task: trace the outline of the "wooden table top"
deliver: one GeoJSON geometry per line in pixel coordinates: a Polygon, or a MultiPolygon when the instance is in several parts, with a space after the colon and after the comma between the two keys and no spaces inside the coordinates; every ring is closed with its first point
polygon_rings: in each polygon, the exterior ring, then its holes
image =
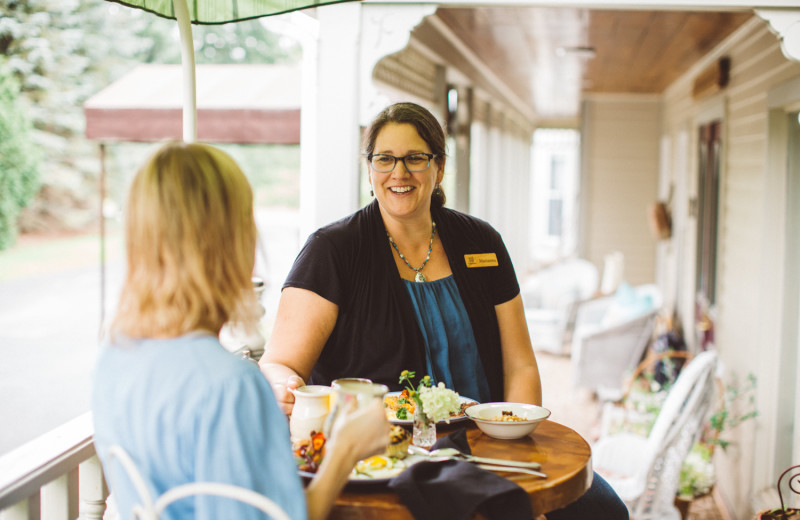
{"type": "MultiPolygon", "coordinates": [[[[503,474],[528,492],[535,516],[560,508],[576,500],[590,487],[593,473],[591,461],[591,451],[587,442],[576,431],[549,420],[544,422],[529,436],[514,440],[499,440],[486,436],[470,420],[466,426],[462,423],[438,428],[440,435],[445,435],[461,427],[467,427],[467,436],[473,455],[480,456],[539,462],[547,478],[507,473],[503,474]]],[[[381,486],[368,486],[348,487],[338,498],[328,520],[413,520],[412,516],[396,494],[381,486]]],[[[478,514],[474,518],[483,518],[478,514]]]]}

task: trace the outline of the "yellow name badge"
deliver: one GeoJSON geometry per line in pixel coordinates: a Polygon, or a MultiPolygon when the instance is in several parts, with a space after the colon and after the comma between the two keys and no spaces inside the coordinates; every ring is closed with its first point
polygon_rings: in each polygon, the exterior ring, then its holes
{"type": "Polygon", "coordinates": [[[467,268],[491,267],[498,266],[498,261],[495,253],[484,253],[482,254],[470,254],[464,255],[467,268]]]}

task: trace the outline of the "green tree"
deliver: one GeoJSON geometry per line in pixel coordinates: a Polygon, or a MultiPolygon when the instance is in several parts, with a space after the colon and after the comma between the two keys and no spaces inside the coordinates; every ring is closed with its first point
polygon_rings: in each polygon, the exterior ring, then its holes
{"type": "Polygon", "coordinates": [[[85,122],[82,105],[85,100],[132,67],[150,43],[136,35],[147,27],[146,19],[124,19],[113,12],[122,13],[124,8],[99,0],[11,0],[0,2],[0,58],[4,57],[11,74],[17,79],[21,90],[19,104],[23,106],[33,126],[29,136],[34,148],[41,152],[40,178],[43,188],[19,220],[23,231],[63,229],[82,229],[96,221],[99,201],[96,180],[99,174],[99,164],[96,146],[84,137],[85,122]]]}
{"type": "MultiPolygon", "coordinates": [[[[301,56],[301,48],[298,43],[270,31],[262,24],[261,20],[256,19],[220,25],[192,25],[192,32],[196,63],[201,64],[272,64],[298,62],[301,56]]],[[[181,60],[176,21],[149,16],[153,19],[141,36],[151,39],[155,44],[141,57],[144,63],[157,63],[178,64],[181,60]]]]}
{"type": "Polygon", "coordinates": [[[29,138],[30,123],[24,115],[18,102],[19,94],[19,86],[5,65],[0,61],[0,251],[14,244],[17,234],[17,219],[21,209],[28,205],[38,187],[38,162],[36,153],[29,138]]]}
{"type": "MultiPolygon", "coordinates": [[[[19,83],[21,92],[19,101],[34,126],[29,136],[34,148],[41,151],[41,182],[44,187],[20,219],[24,231],[58,227],[83,228],[95,222],[99,213],[97,183],[100,165],[96,145],[84,137],[85,120],[82,105],[89,98],[135,66],[144,63],[179,63],[180,57],[177,23],[143,11],[103,0],[0,0],[0,59],[6,58],[9,70],[19,83]]],[[[208,26],[192,26],[198,63],[284,63],[299,60],[300,46],[266,30],[259,19],[235,24],[208,26]]]]}

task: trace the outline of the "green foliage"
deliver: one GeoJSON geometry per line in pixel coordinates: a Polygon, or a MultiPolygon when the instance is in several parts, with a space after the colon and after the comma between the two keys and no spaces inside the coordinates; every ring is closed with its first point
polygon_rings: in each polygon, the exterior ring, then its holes
{"type": "Polygon", "coordinates": [[[694,445],[682,465],[680,473],[678,495],[684,499],[690,499],[704,495],[710,492],[715,482],[715,473],[713,464],[711,459],[712,455],[712,451],[711,447],[705,444],[699,442],[694,445]]]}
{"type": "MultiPolygon", "coordinates": [[[[756,377],[751,372],[742,385],[731,383],[722,389],[717,411],[709,417],[700,438],[694,445],[681,467],[678,493],[682,498],[689,499],[707,494],[715,483],[715,472],[712,457],[715,447],[720,446],[724,451],[732,443],[722,438],[722,434],[750,419],[754,419],[758,414],[755,408],[756,377]]],[[[624,431],[647,437],[663,405],[669,390],[675,381],[671,379],[665,380],[663,385],[656,382],[652,373],[645,371],[634,381],[630,392],[620,407],[612,407],[603,412],[609,414],[604,419],[608,434],[624,431]]],[[[672,373],[672,367],[668,366],[667,374],[672,373]]]]}
{"type": "Polygon", "coordinates": [[[721,408],[709,418],[710,428],[714,435],[706,441],[712,445],[718,445],[724,450],[730,445],[729,441],[719,438],[724,430],[733,428],[750,419],[754,419],[758,414],[755,405],[756,378],[754,374],[750,373],[741,387],[730,385],[725,387],[721,408]]]}
{"type": "Polygon", "coordinates": [[[298,145],[241,145],[225,144],[219,146],[234,158],[248,177],[254,190],[257,205],[263,207],[276,207],[299,208],[299,184],[300,154],[298,145]]]}
{"type": "MultiPolygon", "coordinates": [[[[301,56],[301,48],[298,43],[269,31],[259,19],[221,25],[192,25],[196,64],[269,64],[298,62],[301,56]]],[[[156,17],[149,15],[151,21],[147,29],[140,34],[155,43],[142,58],[146,63],[168,63],[175,64],[181,62],[180,47],[177,38],[177,30],[175,21],[156,17]]]]}
{"type": "MultiPolygon", "coordinates": [[[[77,229],[91,225],[98,215],[97,178],[101,169],[96,145],[84,137],[83,102],[137,65],[147,63],[180,63],[180,48],[176,21],[157,17],[150,13],[103,0],[2,0],[0,4],[0,58],[19,85],[19,96],[13,106],[28,116],[33,129],[27,133],[27,146],[40,152],[40,182],[46,186],[34,200],[21,222],[29,229],[45,229],[56,224],[64,228],[77,229]]],[[[193,26],[197,63],[281,63],[298,61],[301,47],[267,30],[259,20],[219,26],[193,26]]],[[[276,173],[280,176],[277,193],[267,192],[259,197],[275,198],[296,197],[296,180],[291,180],[287,169],[279,169],[276,173]]],[[[124,169],[133,171],[139,164],[128,164],[124,169]]],[[[16,144],[25,139],[22,133],[17,133],[16,144]]],[[[262,173],[254,169],[259,175],[275,177],[273,172],[262,173]]],[[[261,161],[265,164],[276,167],[278,163],[261,161]]]]}
{"type": "Polygon", "coordinates": [[[38,164],[37,155],[29,137],[30,123],[25,117],[18,102],[19,86],[0,60],[0,251],[14,244],[17,233],[17,220],[20,210],[29,204],[38,187],[38,164]]]}
{"type": "Polygon", "coordinates": [[[40,181],[45,187],[31,204],[31,209],[17,222],[29,229],[81,229],[92,223],[98,214],[97,179],[99,168],[97,149],[84,135],[85,122],[82,105],[88,98],[131,67],[144,44],[136,35],[137,24],[112,16],[109,2],[94,0],[13,0],[0,3],[0,56],[21,88],[17,103],[30,119],[32,128],[28,135],[32,147],[40,153],[40,181]]]}

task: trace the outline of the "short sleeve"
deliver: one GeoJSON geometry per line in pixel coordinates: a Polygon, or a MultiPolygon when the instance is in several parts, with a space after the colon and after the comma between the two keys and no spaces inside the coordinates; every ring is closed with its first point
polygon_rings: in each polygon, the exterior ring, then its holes
{"type": "Polygon", "coordinates": [[[340,263],[342,257],[333,241],[322,232],[318,231],[309,237],[296,259],[284,283],[283,288],[294,287],[309,290],[342,307],[344,300],[343,282],[344,270],[340,263]]]}
{"type": "Polygon", "coordinates": [[[492,228],[491,231],[491,239],[493,243],[492,250],[496,253],[498,260],[498,268],[495,273],[495,279],[492,284],[493,305],[498,305],[509,301],[515,297],[520,293],[520,289],[511,258],[505,245],[499,233],[492,228]]]}
{"type": "MultiPolygon", "coordinates": [[[[287,419],[278,406],[266,380],[255,367],[248,367],[240,377],[230,378],[223,383],[222,388],[209,389],[195,428],[196,443],[194,480],[198,482],[209,481],[227,483],[253,490],[273,500],[293,519],[301,520],[307,517],[305,495],[291,451],[287,419]]],[[[202,496],[195,499],[196,520],[211,520],[224,518],[249,519],[265,519],[265,515],[248,505],[230,499],[202,496]]]]}

